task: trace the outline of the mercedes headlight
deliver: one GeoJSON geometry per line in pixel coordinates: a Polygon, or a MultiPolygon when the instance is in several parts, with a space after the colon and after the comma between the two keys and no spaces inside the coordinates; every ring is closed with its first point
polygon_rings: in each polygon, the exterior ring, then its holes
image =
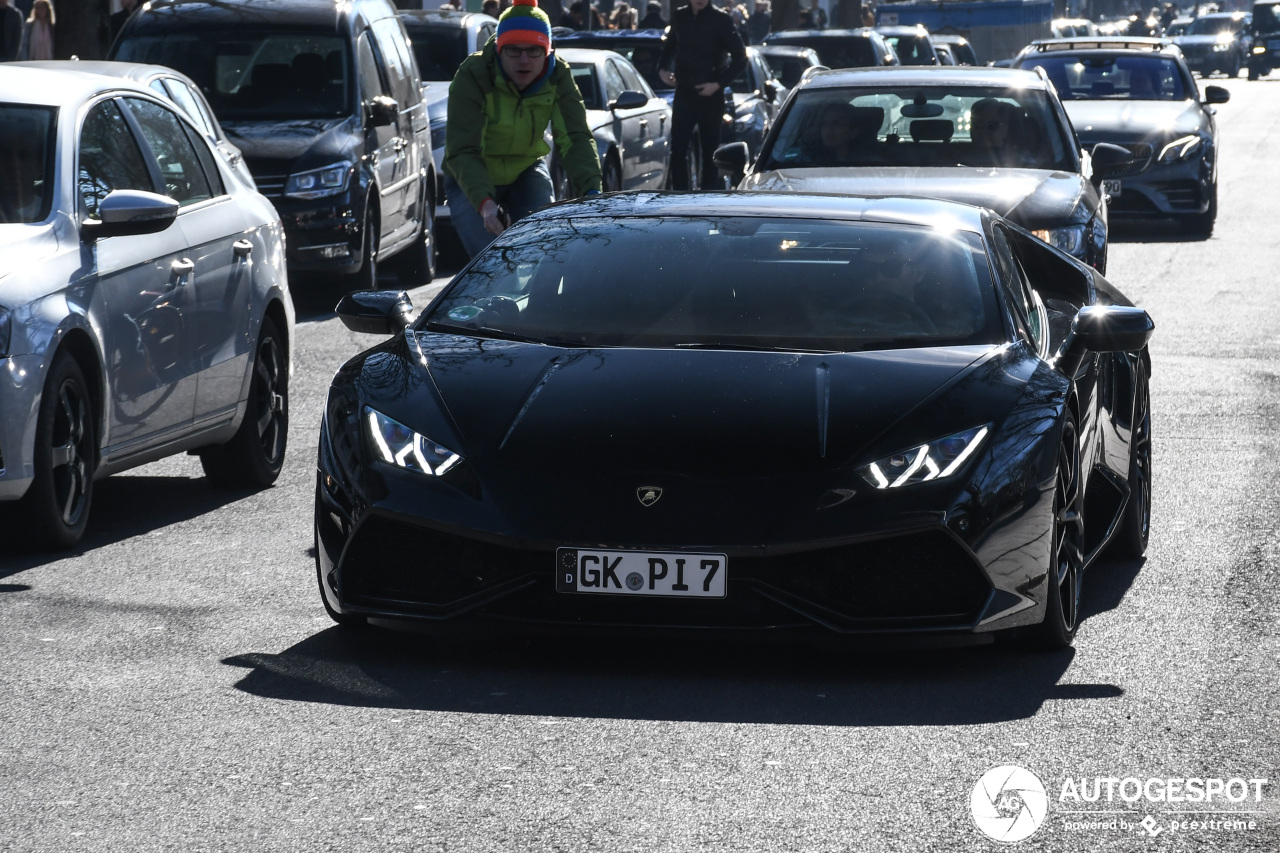
{"type": "Polygon", "coordinates": [[[346,191],[352,171],[352,164],[346,160],[326,167],[293,174],[288,177],[283,195],[294,198],[312,199],[335,195],[346,191]]]}
{"type": "Polygon", "coordinates": [[[363,423],[377,458],[388,465],[429,476],[442,476],[463,460],[458,454],[375,410],[366,406],[364,410],[363,423]]]}
{"type": "Polygon", "coordinates": [[[1082,255],[1085,242],[1086,226],[1082,224],[1060,228],[1035,230],[1033,234],[1045,242],[1073,256],[1082,255]]]}
{"type": "Polygon", "coordinates": [[[1201,138],[1196,135],[1188,135],[1175,140],[1165,145],[1161,150],[1157,159],[1159,163],[1169,164],[1187,160],[1198,152],[1202,142],[1201,138]]]}
{"type": "Polygon", "coordinates": [[[881,459],[858,469],[858,473],[869,483],[877,489],[891,489],[949,477],[958,471],[964,463],[977,449],[989,432],[989,426],[981,426],[938,439],[881,459]]]}

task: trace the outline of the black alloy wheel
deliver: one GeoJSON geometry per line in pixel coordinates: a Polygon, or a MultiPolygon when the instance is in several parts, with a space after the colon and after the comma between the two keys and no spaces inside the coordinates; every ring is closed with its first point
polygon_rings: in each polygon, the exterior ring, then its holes
{"type": "Polygon", "coordinates": [[[615,155],[610,155],[606,161],[602,175],[602,192],[619,192],[622,188],[622,180],[621,169],[615,155]]]}
{"type": "Polygon", "coordinates": [[[1055,487],[1046,611],[1044,621],[1033,629],[1032,634],[1036,645],[1048,649],[1062,649],[1071,646],[1078,626],[1084,550],[1084,522],[1082,512],[1080,457],[1078,431],[1075,416],[1068,410],[1064,422],[1058,453],[1058,469],[1055,487]]]}
{"type": "Polygon", "coordinates": [[[34,475],[32,483],[21,504],[27,527],[37,545],[47,549],[69,548],[83,537],[91,506],[97,455],[96,428],[92,401],[83,372],[73,357],[63,350],[55,356],[39,405],[33,461],[34,475]]]}
{"type": "Polygon", "coordinates": [[[270,317],[265,317],[263,322],[255,357],[248,401],[243,421],[232,439],[224,445],[205,448],[199,453],[205,476],[215,485],[226,487],[266,488],[275,482],[282,469],[287,447],[288,417],[288,364],[286,344],[270,317]]]}
{"type": "Polygon", "coordinates": [[[363,225],[363,233],[360,269],[348,276],[347,286],[350,291],[367,290],[376,290],[378,285],[377,261],[380,232],[380,224],[376,205],[370,201],[366,206],[366,213],[363,225]]]}
{"type": "Polygon", "coordinates": [[[1130,495],[1121,519],[1121,524],[1108,550],[1108,556],[1124,559],[1138,559],[1144,555],[1149,542],[1152,484],[1152,450],[1149,382],[1144,362],[1140,362],[1135,380],[1137,386],[1132,424],[1130,462],[1128,480],[1130,495]]]}

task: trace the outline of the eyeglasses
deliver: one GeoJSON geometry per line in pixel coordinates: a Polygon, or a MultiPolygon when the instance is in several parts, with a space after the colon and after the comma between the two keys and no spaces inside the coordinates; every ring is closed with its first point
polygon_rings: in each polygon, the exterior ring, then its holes
{"type": "Polygon", "coordinates": [[[522,55],[535,60],[544,58],[547,53],[547,49],[539,45],[524,46],[516,45],[506,45],[501,48],[502,55],[511,59],[519,59],[522,55]]]}

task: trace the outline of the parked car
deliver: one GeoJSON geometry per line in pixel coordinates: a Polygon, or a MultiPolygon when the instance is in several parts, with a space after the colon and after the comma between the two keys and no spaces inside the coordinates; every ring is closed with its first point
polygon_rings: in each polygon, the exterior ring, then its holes
{"type": "Polygon", "coordinates": [[[808,68],[823,65],[816,51],[806,47],[767,43],[758,46],[757,49],[773,71],[777,79],[788,89],[797,84],[808,68]]]}
{"type": "MultiPolygon", "coordinates": [[[[744,141],[751,151],[758,151],[785,93],[785,87],[775,78],[771,69],[755,47],[747,46],[747,65],[726,91],[726,118],[721,141],[744,141]]],[[[611,50],[624,56],[637,70],[653,91],[670,103],[675,92],[658,77],[658,63],[662,48],[663,30],[585,31],[571,31],[557,28],[554,32],[555,47],[585,48],[611,50]]],[[[701,167],[701,140],[695,129],[688,153],[691,186],[698,186],[701,167]]]]}
{"type": "Polygon", "coordinates": [[[729,144],[717,150],[717,165],[736,178],[739,189],[749,191],[831,192],[852,195],[922,195],[951,199],[990,208],[1077,258],[1105,272],[1108,235],[1107,206],[1100,182],[1131,157],[1126,149],[1104,143],[1084,152],[1045,74],[1022,70],[961,67],[814,71],[793,90],[754,164],[741,149],[729,144]],[[838,153],[826,145],[824,125],[832,118],[861,133],[855,146],[838,153]],[[1001,117],[984,119],[983,131],[1005,133],[1003,149],[986,148],[979,142],[971,112],[980,101],[1001,117]]]}
{"type": "Polygon", "coordinates": [[[879,26],[875,29],[893,49],[901,64],[912,66],[939,64],[930,33],[922,26],[879,26]]]}
{"type": "Polygon", "coordinates": [[[438,224],[450,224],[450,215],[443,186],[443,162],[446,138],[448,89],[458,67],[469,54],[479,51],[496,32],[497,19],[487,15],[450,9],[402,10],[399,15],[409,37],[422,82],[423,100],[429,113],[433,167],[436,179],[435,200],[435,219],[438,224]]]}
{"type": "Polygon", "coordinates": [[[1051,31],[1054,38],[1068,38],[1080,36],[1098,36],[1098,27],[1091,20],[1084,18],[1058,18],[1051,21],[1051,31]]]}
{"type": "Polygon", "coordinates": [[[227,138],[199,87],[186,75],[164,66],[108,61],[50,60],[23,62],[23,66],[60,70],[74,70],[134,80],[147,86],[182,110],[207,135],[238,177],[252,187],[257,187],[245,163],[241,150],[227,138]]]}
{"type": "Polygon", "coordinates": [[[941,45],[945,45],[949,47],[957,65],[980,65],[972,44],[968,39],[960,35],[941,33],[932,33],[931,36],[936,48],[941,45]]]}
{"type": "Polygon", "coordinates": [[[954,66],[958,64],[954,56],[951,51],[950,45],[939,43],[935,43],[934,47],[938,60],[938,65],[950,66],[954,66]]]}
{"type": "Polygon", "coordinates": [[[1280,66],[1280,4],[1270,0],[1259,0],[1254,5],[1252,14],[1250,52],[1248,62],[1248,79],[1255,80],[1270,73],[1274,69],[1280,66]]]}
{"type": "Polygon", "coordinates": [[[0,514],[21,519],[12,530],[43,547],[70,547],[82,537],[91,511],[95,480],[178,452],[195,451],[211,481],[264,488],[279,476],[286,448],[293,320],[279,216],[269,201],[237,177],[199,126],[148,86],[92,73],[9,66],[0,69],[0,255],[0,514]]]}
{"type": "Polygon", "coordinates": [[[1103,184],[1111,215],[1129,218],[1176,217],[1192,234],[1209,235],[1213,231],[1217,210],[1217,138],[1214,105],[1228,102],[1230,94],[1225,88],[1207,85],[1203,99],[1179,49],[1162,40],[1094,39],[1034,42],[1015,59],[1018,67],[1043,69],[1055,86],[1082,144],[1113,143],[1127,148],[1134,159],[1122,170],[1110,174],[1103,184]]]}
{"type": "Polygon", "coordinates": [[[1163,36],[1171,39],[1176,36],[1184,35],[1186,30],[1194,19],[1186,16],[1180,16],[1171,21],[1164,31],[1163,36]]]}
{"type": "MultiPolygon", "coordinates": [[[[583,95],[588,124],[594,137],[601,163],[603,190],[609,192],[627,189],[662,189],[666,184],[669,170],[671,105],[655,93],[626,58],[613,51],[560,47],[555,54],[570,65],[575,82],[583,95]]],[[[575,196],[553,144],[550,166],[558,200],[575,196]]]]}
{"type": "Polygon", "coordinates": [[[342,3],[317,3],[310,0],[152,0],[131,16],[112,46],[112,59],[162,64],[179,70],[200,84],[224,129],[242,150],[260,190],[278,207],[288,236],[288,258],[291,272],[347,276],[349,288],[372,288],[377,282],[377,265],[395,257],[403,281],[416,285],[431,279],[435,271],[434,211],[436,195],[435,167],[430,155],[430,126],[416,65],[404,30],[389,0],[354,0],[342,3]]]}
{"type": "Polygon", "coordinates": [[[816,51],[821,64],[829,68],[875,67],[901,64],[886,38],[874,29],[865,28],[842,30],[787,30],[769,33],[764,43],[768,47],[778,46],[807,47],[816,51]]]}
{"type": "Polygon", "coordinates": [[[339,625],[359,625],[370,617],[586,628],[792,630],[816,634],[917,633],[975,641],[1018,628],[1026,642],[1061,649],[1075,637],[1084,571],[1104,550],[1131,559],[1149,542],[1151,449],[1148,341],[1152,319],[1097,273],[987,210],[933,199],[717,193],[677,194],[623,193],[546,208],[500,236],[405,328],[409,297],[385,292],[350,295],[337,310],[350,329],[392,336],[342,365],[330,386],[319,441],[314,547],[321,602],[339,625]]]}
{"type": "Polygon", "coordinates": [[[1249,33],[1253,15],[1246,12],[1223,12],[1201,15],[1189,24],[1184,34],[1171,39],[1184,53],[1187,66],[1193,71],[1205,76],[1218,72],[1234,79],[1247,65],[1250,54],[1251,39],[1249,33]]]}

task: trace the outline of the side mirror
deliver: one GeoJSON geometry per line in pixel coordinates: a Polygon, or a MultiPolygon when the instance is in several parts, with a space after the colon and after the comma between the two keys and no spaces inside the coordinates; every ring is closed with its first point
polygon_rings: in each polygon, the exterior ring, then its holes
{"type": "Polygon", "coordinates": [[[1055,357],[1055,365],[1059,371],[1070,377],[1074,376],[1087,353],[1136,352],[1145,347],[1154,330],[1154,322],[1144,309],[1126,306],[1086,306],[1079,311],[1073,321],[1071,329],[1055,357]]]}
{"type": "Polygon", "coordinates": [[[647,106],[649,100],[647,96],[640,92],[628,90],[621,93],[618,98],[608,104],[610,111],[639,109],[647,106]]]}
{"type": "Polygon", "coordinates": [[[744,177],[749,162],[749,150],[746,142],[740,141],[722,145],[715,149],[712,157],[717,168],[729,175],[731,186],[735,187],[744,177]]]}
{"type": "Polygon", "coordinates": [[[1230,91],[1223,87],[1212,85],[1205,87],[1204,97],[1205,103],[1210,105],[1227,103],[1230,99],[1230,91]]]}
{"type": "Polygon", "coordinates": [[[1127,148],[1111,143],[1097,143],[1091,151],[1092,169],[1092,182],[1096,185],[1100,183],[1102,179],[1122,171],[1132,165],[1134,159],[1133,155],[1127,148]]]}
{"type": "Polygon", "coordinates": [[[395,99],[380,94],[367,103],[368,123],[370,127],[381,127],[391,125],[396,122],[399,112],[399,106],[395,99]]]}
{"type": "Polygon", "coordinates": [[[166,196],[146,191],[121,189],[112,191],[99,204],[99,218],[86,220],[82,225],[86,237],[93,239],[104,237],[149,234],[165,230],[175,221],[179,208],[178,202],[166,196]]]}
{"type": "Polygon", "coordinates": [[[356,332],[372,334],[390,335],[398,333],[412,321],[413,307],[410,297],[405,291],[355,291],[342,297],[335,309],[337,315],[347,328],[356,332]]]}

